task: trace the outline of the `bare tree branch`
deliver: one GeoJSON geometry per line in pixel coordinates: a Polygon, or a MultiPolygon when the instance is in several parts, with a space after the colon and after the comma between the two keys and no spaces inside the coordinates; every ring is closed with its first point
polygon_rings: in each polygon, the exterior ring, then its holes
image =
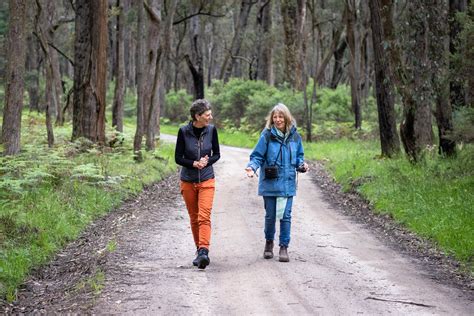
{"type": "Polygon", "coordinates": [[[70,23],[75,21],[75,18],[73,17],[62,17],[52,26],[52,30],[55,31],[63,24],[70,23]]]}
{"type": "Polygon", "coordinates": [[[405,304],[418,306],[431,308],[436,307],[436,306],[419,303],[408,301],[396,300],[392,300],[380,298],[374,297],[367,297],[366,300],[374,300],[388,302],[400,303],[405,304]]]}
{"type": "Polygon", "coordinates": [[[199,11],[195,13],[185,17],[179,20],[173,22],[173,25],[176,25],[181,23],[195,16],[202,15],[219,18],[221,17],[225,17],[227,15],[223,14],[213,14],[210,12],[201,12],[199,9],[199,11]]]}
{"type": "Polygon", "coordinates": [[[161,23],[162,20],[160,16],[151,8],[147,2],[148,1],[143,1],[144,6],[152,21],[156,23],[161,23]]]}
{"type": "Polygon", "coordinates": [[[69,61],[72,66],[74,67],[74,63],[72,59],[68,56],[52,43],[50,42],[48,42],[48,45],[52,47],[54,49],[69,61]]]}

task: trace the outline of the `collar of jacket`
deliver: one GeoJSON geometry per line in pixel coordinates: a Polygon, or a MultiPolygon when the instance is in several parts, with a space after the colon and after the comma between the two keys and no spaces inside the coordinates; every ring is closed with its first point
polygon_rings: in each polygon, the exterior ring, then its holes
{"type": "MultiPolygon", "coordinates": [[[[192,136],[196,137],[193,130],[193,121],[190,121],[186,127],[186,132],[191,134],[192,136]]],[[[201,135],[204,135],[209,132],[210,125],[206,125],[208,126],[205,126],[204,130],[203,130],[201,135]]]]}
{"type": "MultiPolygon", "coordinates": [[[[275,126],[274,125],[271,127],[270,134],[271,132],[270,136],[271,138],[276,140],[280,142],[282,142],[285,140],[280,136],[278,134],[275,126]]],[[[296,131],[296,128],[293,124],[290,129],[290,130],[289,134],[287,138],[287,143],[289,140],[296,131]]]]}

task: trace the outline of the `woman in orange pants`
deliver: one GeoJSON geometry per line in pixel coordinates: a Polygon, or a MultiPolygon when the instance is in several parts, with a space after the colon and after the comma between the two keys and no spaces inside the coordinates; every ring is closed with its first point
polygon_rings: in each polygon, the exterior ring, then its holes
{"type": "Polygon", "coordinates": [[[220,158],[220,152],[217,131],[215,127],[209,123],[212,119],[211,105],[206,99],[199,99],[194,101],[191,107],[190,112],[192,120],[186,125],[180,128],[178,134],[175,152],[175,160],[177,164],[182,166],[180,177],[181,181],[180,186],[182,195],[186,205],[190,219],[192,233],[197,251],[197,256],[193,261],[193,265],[201,269],[205,269],[210,262],[209,255],[209,251],[211,232],[211,213],[215,189],[215,184],[214,173],[212,165],[220,158]]]}

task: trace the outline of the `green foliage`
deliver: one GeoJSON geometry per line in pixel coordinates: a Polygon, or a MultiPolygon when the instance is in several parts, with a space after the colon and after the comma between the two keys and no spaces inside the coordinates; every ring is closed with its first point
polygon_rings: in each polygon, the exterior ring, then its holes
{"type": "Polygon", "coordinates": [[[238,147],[253,148],[257,142],[260,136],[260,131],[253,132],[252,134],[245,133],[235,129],[231,130],[226,129],[224,130],[219,130],[219,142],[223,144],[238,147]]]}
{"type": "Polygon", "coordinates": [[[460,107],[453,113],[454,123],[454,131],[449,137],[453,140],[460,143],[466,142],[467,143],[474,143],[474,107],[460,107]]]}
{"type": "MultiPolygon", "coordinates": [[[[56,144],[52,150],[47,147],[43,116],[36,113],[31,113],[23,116],[22,129],[22,151],[19,156],[0,157],[0,295],[5,295],[10,300],[15,299],[15,290],[31,269],[49,260],[53,253],[78,236],[81,231],[95,219],[121,204],[123,200],[141,191],[143,186],[159,180],[176,169],[173,159],[174,147],[170,145],[160,144],[155,152],[144,152],[144,163],[134,163],[132,151],[134,126],[125,125],[123,134],[118,136],[123,138],[123,142],[117,142],[113,148],[99,148],[86,139],[79,139],[70,143],[71,126],[59,127],[55,128],[56,144]]],[[[113,244],[109,244],[106,249],[113,249],[113,244]]]]}
{"type": "MultiPolygon", "coordinates": [[[[226,84],[218,80],[213,81],[212,86],[207,89],[206,95],[213,106],[214,122],[219,127],[223,127],[229,132],[239,131],[252,134],[261,131],[265,125],[267,115],[274,105],[281,103],[287,105],[300,128],[304,125],[305,110],[303,93],[295,91],[284,86],[278,88],[261,81],[244,80],[233,78],[226,84]]],[[[356,136],[367,137],[377,135],[373,131],[377,129],[377,114],[375,101],[373,97],[367,98],[362,106],[364,117],[368,124],[364,122],[363,129],[355,134],[352,127],[353,117],[351,109],[350,87],[341,84],[337,89],[318,88],[316,102],[313,106],[313,123],[317,123],[316,128],[316,139],[326,139],[332,137],[356,136]],[[343,124],[333,128],[333,124],[343,123],[343,124]],[[331,128],[327,129],[325,124],[329,124],[331,128]]],[[[188,111],[192,98],[183,90],[168,93],[166,97],[166,105],[163,116],[173,123],[182,123],[188,118],[188,111]]],[[[308,102],[310,102],[313,87],[311,79],[307,87],[308,102]]]]}
{"type": "Polygon", "coordinates": [[[242,79],[233,78],[226,84],[224,89],[219,89],[219,84],[214,85],[213,87],[217,87],[217,93],[209,92],[209,99],[213,105],[216,111],[216,119],[221,120],[228,119],[235,127],[240,127],[241,121],[244,117],[246,109],[249,103],[249,99],[255,92],[265,90],[268,86],[267,84],[261,81],[242,80],[242,79]]]}
{"type": "Polygon", "coordinates": [[[457,81],[461,86],[468,86],[467,80],[472,80],[472,74],[474,71],[474,18],[473,20],[474,12],[474,2],[470,1],[467,12],[457,12],[456,19],[459,23],[461,27],[461,31],[456,40],[456,48],[457,52],[451,56],[451,80],[457,81]]]}
{"type": "MultiPolygon", "coordinates": [[[[221,82],[216,82],[209,90],[209,98],[217,109],[216,120],[227,129],[236,127],[243,132],[250,132],[261,131],[265,123],[265,119],[272,107],[278,103],[283,103],[288,106],[299,126],[304,126],[304,100],[302,92],[296,92],[286,87],[277,88],[260,81],[246,81],[239,79],[234,79],[224,86],[221,82]]],[[[337,89],[318,88],[316,102],[313,106],[313,123],[323,124],[328,121],[337,122],[353,122],[353,116],[351,108],[350,88],[341,84],[337,89]]],[[[364,114],[369,122],[377,122],[377,117],[376,105],[373,97],[369,97],[362,106],[364,114]]],[[[307,85],[308,103],[312,94],[312,80],[307,85]]],[[[371,129],[370,133],[377,125],[367,123],[366,128],[371,129]]],[[[320,137],[325,139],[329,134],[320,137]]]]}
{"type": "Polygon", "coordinates": [[[354,130],[354,122],[339,122],[326,120],[313,125],[313,136],[314,141],[328,140],[335,139],[374,139],[378,137],[378,126],[376,123],[369,121],[363,121],[362,126],[360,130],[354,130]]]}
{"type": "Polygon", "coordinates": [[[105,285],[105,274],[103,271],[99,270],[97,271],[96,271],[94,275],[83,280],[78,283],[75,287],[75,291],[80,292],[80,291],[89,290],[89,289],[97,296],[100,294],[105,285]]]}
{"type": "MultiPolygon", "coordinates": [[[[133,89],[126,88],[124,98],[124,113],[123,111],[124,118],[136,118],[137,96],[133,89]]],[[[106,105],[108,113],[111,113],[115,94],[115,79],[108,82],[106,97],[106,105]]]]}
{"type": "Polygon", "coordinates": [[[190,119],[189,109],[193,101],[193,97],[191,95],[187,94],[185,90],[181,89],[176,92],[172,90],[166,94],[165,100],[165,104],[163,114],[164,117],[168,118],[171,122],[176,123],[181,123],[186,121],[190,119]]]}
{"type": "Polygon", "coordinates": [[[161,121],[160,128],[160,132],[166,134],[173,135],[177,135],[180,125],[176,124],[171,125],[169,121],[166,121],[166,119],[162,119],[161,121]]]}
{"type": "Polygon", "coordinates": [[[474,159],[474,146],[464,146],[456,159],[443,159],[434,151],[425,155],[424,160],[417,165],[413,165],[403,157],[396,159],[378,159],[379,148],[375,142],[355,142],[347,140],[305,144],[305,156],[309,159],[324,160],[337,181],[343,184],[346,190],[353,189],[361,193],[374,207],[376,212],[386,213],[416,233],[435,242],[441,249],[465,263],[466,267],[472,271],[474,267],[474,215],[472,207],[474,203],[474,159]]]}
{"type": "Polygon", "coordinates": [[[350,122],[354,120],[351,114],[351,105],[350,88],[345,85],[339,85],[337,89],[321,88],[318,92],[317,104],[313,110],[318,121],[323,121],[327,120],[339,122],[350,122]]]}
{"type": "Polygon", "coordinates": [[[41,147],[35,146],[31,144],[24,144],[22,153],[16,156],[0,157],[0,199],[6,200],[20,198],[26,192],[40,185],[48,185],[59,184],[63,176],[69,173],[72,162],[58,152],[47,152],[41,147]]]}
{"type": "Polygon", "coordinates": [[[124,98],[124,117],[132,118],[136,118],[137,108],[137,96],[131,89],[127,89],[124,98]]]}

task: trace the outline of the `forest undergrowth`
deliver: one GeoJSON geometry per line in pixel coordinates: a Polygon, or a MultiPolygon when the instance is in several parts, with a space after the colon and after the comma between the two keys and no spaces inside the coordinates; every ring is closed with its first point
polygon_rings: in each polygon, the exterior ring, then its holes
{"type": "Polygon", "coordinates": [[[71,125],[55,128],[56,145],[52,148],[47,147],[43,115],[30,113],[24,116],[22,132],[22,151],[19,155],[0,157],[0,295],[5,297],[10,301],[14,300],[16,289],[32,269],[46,262],[67,243],[76,238],[85,227],[102,215],[118,206],[126,199],[142,191],[144,187],[158,181],[176,170],[174,159],[174,147],[168,144],[160,144],[157,151],[153,153],[143,152],[144,161],[140,163],[134,161],[132,146],[135,127],[126,125],[124,133],[120,134],[110,131],[107,139],[115,141],[114,146],[101,148],[84,139],[70,142],[71,125]]]}

